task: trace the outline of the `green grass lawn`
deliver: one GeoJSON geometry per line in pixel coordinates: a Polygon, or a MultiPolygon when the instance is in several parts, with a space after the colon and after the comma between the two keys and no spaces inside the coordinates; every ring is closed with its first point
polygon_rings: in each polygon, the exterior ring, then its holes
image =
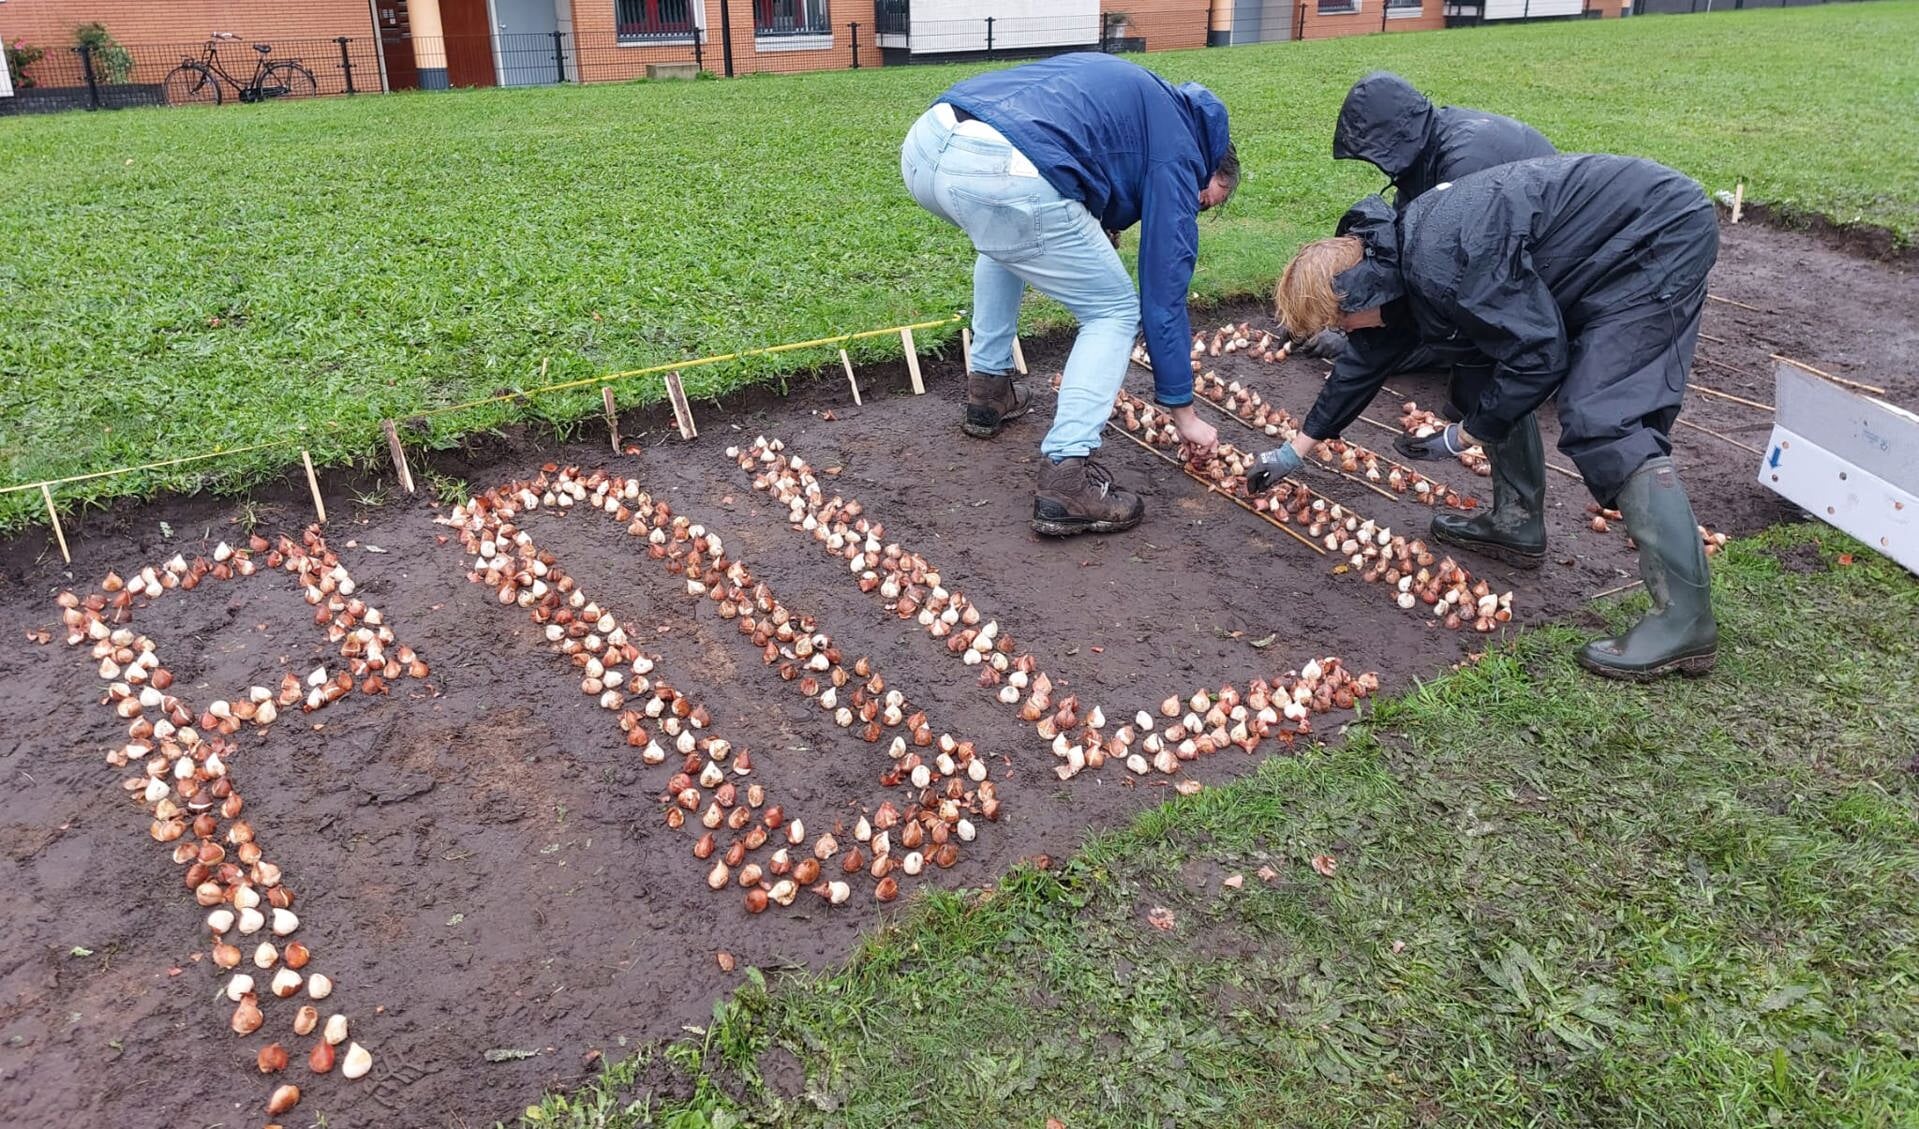
{"type": "MultiPolygon", "coordinates": [[[[0,485],[301,436],[329,463],[371,454],[378,420],[534,384],[544,364],[550,381],[951,313],[970,301],[964,238],[917,209],[897,183],[897,143],[917,111],[965,70],[945,66],[712,82],[407,95],[211,110],[143,111],[0,119],[0,485]]],[[[1294,244],[1327,230],[1341,210],[1380,178],[1327,157],[1333,117],[1346,85],[1371,67],[1395,67],[1439,98],[1522,115],[1565,147],[1640,153],[1670,162],[1716,188],[1746,177],[1751,198],[1833,218],[1919,232],[1919,51],[1919,2],[1883,3],[1398,35],[1143,56],[1171,77],[1209,82],[1232,107],[1249,176],[1237,202],[1205,228],[1196,292],[1209,297],[1262,291],[1294,244]]],[[[237,487],[298,460],[290,447],[180,469],[104,479],[62,489],[63,503],[80,504],[163,488],[237,487]]],[[[520,418],[575,419],[598,406],[590,392],[440,417],[432,441],[520,418]]],[[[775,370],[769,361],[689,373],[694,391],[712,394],[775,370]]],[[[37,495],[0,495],[0,530],[34,519],[37,495]]],[[[658,395],[651,382],[621,389],[627,403],[658,395]]],[[[789,354],[782,372],[824,359],[789,354]]]]}
{"type": "Polygon", "coordinates": [[[1913,1127],[1919,1114],[1919,587],[1897,567],[1827,529],[1799,527],[1733,546],[1714,569],[1724,648],[1715,676],[1642,688],[1600,682],[1577,669],[1569,630],[1532,632],[1480,663],[1381,706],[1339,746],[1265,761],[1249,779],[1165,804],[1050,871],[1015,870],[993,890],[927,896],[834,973],[754,981],[720,1008],[703,1035],[615,1065],[596,1084],[528,1110],[522,1129],[771,1124],[855,1129],[1135,1126],[1668,1126],[1913,1127]],[[774,1094],[760,1079],[773,1055],[803,1062],[807,1082],[774,1094]],[[1168,932],[1148,923],[1158,908],[1171,912],[1168,932]]]}

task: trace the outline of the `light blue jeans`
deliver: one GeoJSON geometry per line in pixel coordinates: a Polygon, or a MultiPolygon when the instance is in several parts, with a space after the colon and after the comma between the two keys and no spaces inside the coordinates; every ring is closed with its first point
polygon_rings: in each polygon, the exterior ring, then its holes
{"type": "Polygon", "coordinates": [[[1001,138],[969,136],[944,127],[931,109],[914,124],[902,148],[901,171],[908,190],[921,206],[965,232],[975,247],[972,371],[1003,375],[1013,372],[1012,344],[1024,288],[1028,285],[1064,304],[1081,325],[1064,370],[1055,418],[1040,450],[1055,461],[1096,451],[1123,380],[1141,319],[1136,287],[1099,223],[1081,202],[1065,199],[1042,178],[1010,172],[1017,153],[1001,138]]]}

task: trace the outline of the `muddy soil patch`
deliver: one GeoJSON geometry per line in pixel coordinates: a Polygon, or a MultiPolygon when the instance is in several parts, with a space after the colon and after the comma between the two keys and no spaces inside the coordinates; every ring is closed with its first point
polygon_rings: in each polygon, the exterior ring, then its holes
{"type": "MultiPolygon", "coordinates": [[[[431,680],[381,698],[354,696],[310,718],[294,715],[244,743],[250,813],[301,892],[300,915],[340,981],[337,1002],[379,1063],[368,1084],[319,1081],[300,1108],[337,1126],[483,1125],[590,1070],[589,1061],[702,1022],[742,973],[721,971],[718,949],[745,966],[826,968],[888,912],[869,901],[748,916],[736,896],[708,893],[701,864],[659,819],[657,768],[641,765],[521,612],[465,580],[468,561],[421,499],[357,506],[347,478],[328,478],[329,539],[400,636],[433,663],[431,680]]],[[[899,366],[861,369],[867,404],[851,406],[840,375],[699,409],[701,441],[682,445],[661,413],[634,413],[624,425],[638,454],[611,457],[602,438],[557,449],[508,441],[428,460],[480,486],[534,474],[545,461],[617,468],[725,537],[767,582],[855,653],[866,653],[944,729],[973,740],[995,757],[1007,811],[937,884],[982,886],[1024,856],[1069,853],[1084,836],[1168,795],[1169,780],[1110,767],[1061,783],[1044,748],[937,641],[878,606],[723,454],[727,445],[777,435],[888,526],[887,537],[927,556],[1077,693],[1120,717],[1198,688],[1268,676],[1333,653],[1402,691],[1484,646],[1485,636],[1443,630],[1204,490],[1170,465],[1122,441],[1106,448],[1119,479],[1147,494],[1147,522],[1125,537],[1045,542],[1025,527],[1044,411],[988,444],[961,438],[959,358],[927,358],[927,397],[910,397],[899,366]]],[[[212,1000],[216,979],[200,956],[199,911],[101,755],[125,730],[99,702],[103,685],[82,650],[24,642],[27,631],[56,627],[54,591],[239,536],[236,506],[193,497],[87,516],[72,533],[79,567],[67,574],[39,535],[0,548],[0,678],[9,689],[0,730],[0,834],[10,878],[0,899],[0,1123],[28,1124],[256,1121],[269,1088],[212,1000]]],[[[1767,403],[1773,351],[1892,388],[1895,401],[1919,404],[1919,292],[1903,268],[1863,262],[1787,232],[1729,227],[1712,290],[1741,304],[1708,305],[1698,382],[1767,403]]],[[[647,630],[664,658],[813,819],[850,818],[880,796],[874,750],[831,729],[618,530],[585,514],[529,523],[589,588],[647,630]]],[[[229,588],[171,593],[140,615],[191,684],[210,693],[303,670],[329,649],[284,574],[229,588]]],[[[1469,561],[1514,600],[1521,624],[1563,617],[1637,574],[1623,532],[1593,533],[1580,484],[1555,474],[1549,484],[1552,563],[1534,575],[1469,561]]],[[[1795,514],[1755,482],[1760,458],[1722,439],[1682,428],[1675,452],[1705,524],[1738,535],[1795,514]]],[[[1217,368],[1302,415],[1326,367],[1304,358],[1270,366],[1235,357],[1217,368]]],[[[1750,447],[1764,446],[1769,413],[1695,394],[1685,417],[1750,447]]],[[[1431,510],[1311,476],[1324,493],[1400,531],[1421,532],[1431,510]]],[[[1407,376],[1366,413],[1391,425],[1402,395],[1436,406],[1439,381],[1407,376]]],[[[1191,777],[1217,782],[1249,764],[1236,750],[1191,765],[1191,777]]],[[[305,505],[293,489],[264,500],[280,527],[298,531],[305,505]]],[[[1067,341],[1029,342],[1036,375],[1057,373],[1067,341]]],[[[1486,481],[1448,466],[1438,476],[1486,500],[1486,481]]],[[[1392,436],[1362,423],[1351,437],[1386,452],[1392,436]]],[[[1197,319],[1268,322],[1252,305],[1197,319]]],[[[1252,449],[1262,441],[1221,419],[1222,436],[1252,449]]]]}

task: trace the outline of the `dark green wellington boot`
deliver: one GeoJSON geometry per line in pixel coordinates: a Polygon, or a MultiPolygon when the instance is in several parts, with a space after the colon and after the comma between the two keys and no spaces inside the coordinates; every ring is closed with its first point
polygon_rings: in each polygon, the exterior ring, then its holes
{"type": "Polygon", "coordinates": [[[1434,539],[1488,556],[1521,568],[1536,569],[1544,562],[1546,543],[1543,509],[1546,486],[1544,452],[1535,415],[1529,414],[1517,422],[1505,441],[1487,448],[1494,488],[1492,510],[1472,515],[1450,511],[1436,513],[1430,526],[1434,539]]]}
{"type": "Polygon", "coordinates": [[[1645,463],[1627,480],[1617,503],[1639,548],[1641,576],[1654,605],[1651,612],[1620,637],[1595,640],[1583,647],[1578,660],[1591,671],[1612,678],[1647,681],[1675,671],[1690,675],[1704,674],[1714,668],[1718,630],[1711,608],[1707,561],[1692,507],[1669,458],[1658,458],[1645,463]]]}

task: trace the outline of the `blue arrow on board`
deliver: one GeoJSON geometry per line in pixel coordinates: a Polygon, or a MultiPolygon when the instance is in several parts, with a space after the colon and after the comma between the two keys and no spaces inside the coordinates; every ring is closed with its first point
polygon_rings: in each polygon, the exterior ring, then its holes
{"type": "Polygon", "coordinates": [[[1780,463],[1781,457],[1781,448],[1775,444],[1768,459],[1768,466],[1773,469],[1777,469],[1780,463]]]}

